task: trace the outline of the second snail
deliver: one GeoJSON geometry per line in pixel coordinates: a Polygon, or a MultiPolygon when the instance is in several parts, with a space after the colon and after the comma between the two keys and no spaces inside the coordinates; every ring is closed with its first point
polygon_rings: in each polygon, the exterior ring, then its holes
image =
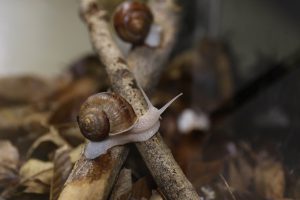
{"type": "Polygon", "coordinates": [[[134,1],[126,1],[118,6],[114,14],[113,20],[113,24],[117,34],[123,41],[130,43],[135,46],[144,45],[144,44],[150,47],[155,47],[159,46],[160,40],[160,35],[161,33],[160,26],[154,23],[154,17],[150,8],[145,4],[140,2],[134,1]]]}
{"type": "Polygon", "coordinates": [[[107,152],[107,150],[115,146],[121,145],[132,142],[141,142],[150,139],[158,130],[160,126],[159,117],[173,101],[174,102],[182,93],[175,97],[160,109],[154,107],[144,92],[143,93],[148,105],[148,111],[138,119],[130,104],[122,97],[114,93],[109,93],[105,92],[96,94],[88,98],[81,107],[78,118],[78,123],[82,134],[89,140],[84,153],[87,159],[93,159],[107,152]]]}

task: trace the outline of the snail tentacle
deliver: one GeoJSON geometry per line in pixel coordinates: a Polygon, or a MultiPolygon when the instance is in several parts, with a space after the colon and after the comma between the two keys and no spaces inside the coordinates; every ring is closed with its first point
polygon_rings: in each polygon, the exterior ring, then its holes
{"type": "Polygon", "coordinates": [[[182,93],[179,94],[172,99],[166,104],[161,108],[159,110],[159,114],[161,115],[174,101],[182,95],[184,94],[182,93]]]}
{"type": "Polygon", "coordinates": [[[146,94],[142,87],[139,86],[140,90],[141,90],[142,94],[144,97],[147,103],[148,107],[148,108],[153,107],[154,107],[152,104],[150,100],[146,94]]]}

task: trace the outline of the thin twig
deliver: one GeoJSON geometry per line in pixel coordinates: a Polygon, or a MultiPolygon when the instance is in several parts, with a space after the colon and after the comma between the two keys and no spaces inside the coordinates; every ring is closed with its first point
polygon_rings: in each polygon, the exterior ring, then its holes
{"type": "Polygon", "coordinates": [[[219,176],[224,183],[229,192],[229,193],[231,196],[233,200],[236,200],[236,198],[233,193],[230,186],[229,185],[225,178],[222,174],[219,174],[219,176]]]}

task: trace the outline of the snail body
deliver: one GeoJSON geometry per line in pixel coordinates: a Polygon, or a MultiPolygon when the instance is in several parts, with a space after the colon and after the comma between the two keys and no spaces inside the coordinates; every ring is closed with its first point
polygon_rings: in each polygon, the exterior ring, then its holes
{"type": "MultiPolygon", "coordinates": [[[[84,153],[87,159],[93,159],[107,152],[107,150],[115,146],[121,145],[132,142],[140,142],[145,141],[151,138],[158,130],[160,126],[159,120],[160,116],[172,102],[174,102],[182,93],[175,97],[164,106],[162,108],[158,109],[154,107],[146,95],[142,90],[144,96],[146,100],[148,105],[148,109],[146,113],[142,116],[136,120],[133,120],[128,123],[118,122],[121,124],[127,124],[123,130],[119,130],[113,134],[109,134],[101,140],[92,140],[88,138],[90,140],[87,145],[84,153]]],[[[100,93],[90,97],[87,101],[89,106],[84,103],[79,114],[78,121],[81,131],[84,129],[91,131],[88,135],[94,134],[99,134],[98,131],[102,130],[100,125],[96,125],[91,123],[84,124],[80,119],[85,119],[84,114],[88,113],[88,117],[91,113],[87,112],[83,110],[89,108],[91,102],[97,103],[94,106],[104,107],[99,105],[99,101],[92,100],[93,98],[97,99],[101,95],[107,95],[107,93],[100,93]],[[84,127],[84,126],[91,125],[95,127],[84,127]]],[[[93,113],[97,116],[103,117],[103,115],[98,113],[106,112],[98,108],[98,111],[93,113]]],[[[120,107],[118,109],[123,109],[131,112],[131,109],[133,110],[130,104],[123,104],[131,108],[126,108],[120,107]]],[[[127,101],[120,96],[113,93],[112,98],[120,99],[127,101]]],[[[120,118],[125,121],[130,119],[125,115],[116,118],[120,118]]],[[[118,110],[114,111],[107,109],[115,114],[112,115],[118,115],[118,110]]],[[[107,120],[98,120],[94,122],[107,122],[107,120]]],[[[109,124],[117,124],[119,127],[119,124],[115,123],[110,123],[112,119],[108,119],[109,124]]],[[[114,109],[117,108],[115,105],[111,105],[114,109]]],[[[115,101],[113,100],[109,100],[110,103],[115,101]]],[[[85,137],[87,135],[82,132],[85,137]]],[[[109,103],[104,105],[109,106],[109,103]]],[[[107,125],[101,124],[105,127],[107,125]]],[[[89,117],[92,119],[94,117],[89,117]]]]}

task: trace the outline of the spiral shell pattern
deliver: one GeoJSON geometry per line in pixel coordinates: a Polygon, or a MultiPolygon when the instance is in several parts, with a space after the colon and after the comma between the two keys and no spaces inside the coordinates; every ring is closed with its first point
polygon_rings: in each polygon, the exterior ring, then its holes
{"type": "Polygon", "coordinates": [[[119,134],[125,132],[135,125],[137,117],[133,109],[129,103],[122,97],[114,93],[103,92],[94,95],[88,98],[82,105],[79,112],[78,121],[79,126],[82,134],[88,139],[92,141],[99,141],[103,140],[110,135],[114,135],[119,134]]]}
{"type": "Polygon", "coordinates": [[[125,41],[137,45],[143,43],[148,34],[153,21],[153,15],[151,11],[146,4],[139,2],[132,1],[130,2],[125,2],[118,6],[114,15],[114,26],[117,33],[120,38],[125,41]]]}

